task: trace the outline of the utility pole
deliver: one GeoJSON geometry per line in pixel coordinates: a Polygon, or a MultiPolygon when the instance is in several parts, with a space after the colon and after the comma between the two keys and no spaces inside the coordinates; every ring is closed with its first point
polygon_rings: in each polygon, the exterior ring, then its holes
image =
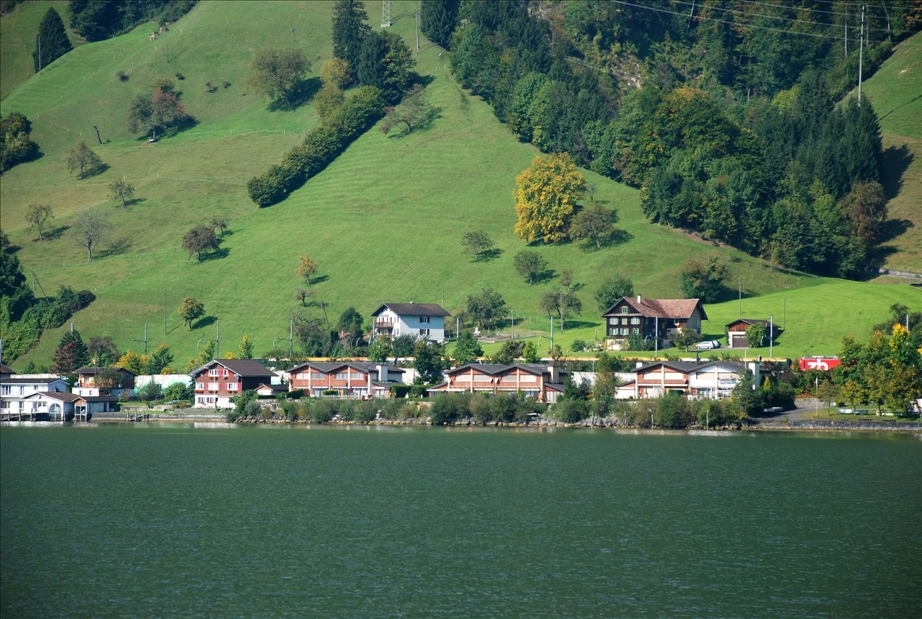
{"type": "Polygon", "coordinates": [[[416,30],[416,52],[418,55],[420,50],[419,35],[419,28],[420,14],[419,8],[415,16],[416,30]]]}
{"type": "Polygon", "coordinates": [[[554,346],[554,319],[552,315],[550,318],[550,328],[551,326],[550,335],[550,349],[553,354],[554,346]]]}
{"type": "Polygon", "coordinates": [[[460,316],[456,316],[456,336],[455,340],[458,341],[460,334],[460,316]]]}
{"type": "Polygon", "coordinates": [[[515,338],[514,329],[515,322],[514,324],[514,310],[512,310],[511,313],[511,326],[512,340],[516,339],[515,338]]]}
{"type": "Polygon", "coordinates": [[[654,361],[658,355],[658,316],[655,316],[654,340],[655,346],[654,361]]]}
{"type": "Polygon", "coordinates": [[[291,34],[292,38],[292,49],[295,49],[295,37],[294,35],[295,29],[294,27],[290,27],[291,34]]]}
{"type": "Polygon", "coordinates": [[[844,32],[844,54],[847,58],[848,50],[848,41],[847,37],[848,31],[848,3],[846,3],[845,6],[844,32]]]}
{"type": "Polygon", "coordinates": [[[738,278],[738,289],[739,300],[738,302],[739,306],[738,313],[739,311],[738,318],[741,319],[741,278],[742,277],[738,278]]]}
{"type": "Polygon", "coordinates": [[[769,356],[771,360],[773,357],[773,317],[774,316],[770,315],[770,354],[769,356]]]}
{"type": "Polygon", "coordinates": [[[391,0],[383,0],[382,15],[382,21],[381,26],[382,28],[389,27],[393,24],[391,17],[391,0]]]}
{"type": "Polygon", "coordinates": [[[42,64],[41,43],[41,39],[39,35],[38,40],[39,62],[39,71],[40,75],[42,74],[43,70],[42,64]]]}
{"type": "Polygon", "coordinates": [[[144,322],[144,353],[146,356],[148,349],[148,322],[144,322]]]}
{"type": "Polygon", "coordinates": [[[293,318],[290,321],[290,326],[289,349],[289,362],[293,355],[293,318]]]}
{"type": "Polygon", "coordinates": [[[859,48],[859,69],[858,92],[858,106],[862,105],[861,104],[862,80],[863,56],[864,34],[865,10],[865,6],[862,4],[861,11],[861,34],[859,48]]]}
{"type": "Polygon", "coordinates": [[[168,44],[169,38],[165,36],[166,56],[167,63],[170,63],[170,59],[169,48],[168,44]]]}
{"type": "Polygon", "coordinates": [[[163,333],[165,337],[166,335],[166,291],[167,290],[163,289],[163,333]]]}
{"type": "Polygon", "coordinates": [[[217,325],[216,342],[215,355],[214,359],[220,358],[219,348],[220,350],[220,320],[216,320],[217,325]]]}

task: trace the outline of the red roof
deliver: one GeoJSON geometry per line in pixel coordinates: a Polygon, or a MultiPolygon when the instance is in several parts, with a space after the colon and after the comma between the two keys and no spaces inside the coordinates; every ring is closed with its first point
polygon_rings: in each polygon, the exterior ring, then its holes
{"type": "Polygon", "coordinates": [[[657,317],[661,318],[686,320],[691,317],[696,308],[700,309],[702,319],[708,319],[699,299],[647,299],[639,296],[635,298],[624,297],[603,315],[603,317],[620,315],[614,310],[623,303],[627,304],[633,312],[650,318],[657,317]]]}

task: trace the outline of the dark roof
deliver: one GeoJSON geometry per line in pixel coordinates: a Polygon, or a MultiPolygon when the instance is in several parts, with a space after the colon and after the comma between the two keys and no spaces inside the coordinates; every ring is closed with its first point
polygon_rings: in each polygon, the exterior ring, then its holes
{"type": "Polygon", "coordinates": [[[9,367],[2,363],[0,363],[0,374],[16,374],[16,372],[9,367]]]}
{"type": "Polygon", "coordinates": [[[279,393],[283,392],[288,391],[288,386],[281,384],[275,385],[262,383],[256,388],[257,390],[266,388],[270,389],[274,392],[279,392],[279,393]]]}
{"type": "Polygon", "coordinates": [[[7,384],[46,384],[58,381],[67,382],[63,378],[35,377],[30,377],[27,375],[18,374],[18,375],[5,376],[0,378],[0,382],[7,384]]]}
{"type": "Polygon", "coordinates": [[[384,303],[370,315],[376,316],[383,312],[386,308],[399,315],[416,316],[440,316],[444,317],[452,315],[438,304],[395,303],[384,303]]]}
{"type": "Polygon", "coordinates": [[[235,374],[242,377],[271,377],[277,375],[254,360],[231,359],[216,359],[196,369],[192,373],[193,376],[197,376],[206,370],[218,365],[226,368],[235,374]]]}
{"type": "MultiPolygon", "coordinates": [[[[463,370],[467,370],[472,368],[482,373],[494,375],[518,368],[534,374],[544,374],[549,373],[549,366],[538,364],[513,364],[509,365],[501,364],[493,364],[487,363],[483,364],[475,363],[469,363],[450,370],[446,370],[444,374],[454,374],[463,370]]],[[[564,370],[558,370],[562,376],[568,373],[564,370]]]]}
{"type": "Polygon", "coordinates": [[[348,367],[359,370],[364,373],[377,372],[378,365],[386,365],[389,373],[404,373],[403,369],[393,366],[381,363],[367,362],[305,362],[292,367],[288,371],[291,375],[309,367],[315,369],[323,373],[330,373],[342,367],[348,367]]]}
{"type": "Polygon", "coordinates": [[[655,317],[671,319],[687,319],[693,314],[695,309],[699,307],[703,320],[708,319],[700,299],[647,299],[640,296],[636,297],[624,297],[608,310],[602,317],[621,315],[614,313],[615,308],[624,301],[633,311],[647,317],[655,317]]]}
{"type": "Polygon", "coordinates": [[[41,395],[67,402],[74,402],[82,398],[81,396],[68,392],[38,392],[35,394],[29,394],[32,395],[41,395]]]}
{"type": "Polygon", "coordinates": [[[726,324],[725,326],[730,327],[739,323],[750,325],[759,324],[767,326],[772,325],[774,330],[779,330],[779,327],[777,325],[773,325],[770,320],[756,319],[743,319],[741,318],[726,324]]]}
{"type": "Polygon", "coordinates": [[[78,397],[88,403],[103,402],[117,402],[118,398],[114,396],[80,396],[78,397]]]}
{"type": "Polygon", "coordinates": [[[79,375],[90,375],[95,376],[99,374],[99,372],[105,369],[115,369],[115,370],[130,374],[136,378],[137,374],[125,368],[117,366],[113,366],[109,368],[90,366],[85,366],[76,370],[75,373],[79,375]]]}
{"type": "Polygon", "coordinates": [[[635,374],[643,370],[662,365],[669,368],[685,373],[715,365],[724,365],[732,367],[738,371],[742,371],[746,369],[745,365],[731,361],[726,361],[716,360],[701,363],[694,361],[659,361],[647,364],[635,369],[635,374]]]}

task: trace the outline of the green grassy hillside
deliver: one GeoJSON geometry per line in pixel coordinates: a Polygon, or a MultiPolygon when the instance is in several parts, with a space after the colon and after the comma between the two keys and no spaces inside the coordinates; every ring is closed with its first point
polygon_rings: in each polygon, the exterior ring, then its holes
{"type": "MultiPolygon", "coordinates": [[[[530,287],[512,268],[514,254],[527,246],[513,234],[515,177],[538,152],[516,141],[482,101],[464,94],[450,77],[446,55],[424,40],[417,71],[432,78],[427,90],[442,116],[430,128],[403,138],[371,130],[327,168],[280,204],[260,211],[246,198],[245,181],[281,157],[317,119],[312,104],[290,112],[274,112],[243,85],[251,55],[264,44],[289,45],[294,23],[296,40],[310,58],[330,56],[330,4],[310,2],[272,3],[202,3],[170,29],[171,63],[166,63],[165,40],[147,41],[147,26],[116,39],[82,46],[15,90],[0,103],[3,114],[18,110],[33,119],[33,136],[45,156],[5,173],[0,190],[3,229],[8,232],[26,271],[51,295],[62,284],[95,290],[97,301],[73,319],[84,337],[111,334],[121,349],[137,349],[148,322],[151,348],[164,342],[177,354],[174,366],[182,368],[201,338],[213,338],[220,319],[221,351],[234,350],[245,332],[261,354],[276,338],[287,337],[289,316],[300,307],[291,296],[299,283],[294,271],[300,254],[309,253],[320,265],[317,297],[334,317],[351,304],[366,316],[383,301],[439,302],[451,310],[463,307],[467,295],[490,286],[501,292],[522,323],[516,329],[547,330],[545,318],[537,319],[536,301],[556,280],[530,287]],[[195,128],[152,145],[126,134],[128,100],[155,76],[180,73],[186,77],[177,83],[187,110],[200,122],[195,128]],[[65,230],[75,212],[94,205],[105,208],[116,227],[108,248],[91,264],[65,230]],[[185,231],[216,216],[228,218],[231,230],[220,257],[196,263],[180,247],[185,231]],[[68,148],[82,135],[110,167],[102,174],[81,182],[68,175],[62,160],[68,148]],[[58,234],[51,240],[36,243],[25,228],[24,211],[30,203],[52,204],[58,234]],[[497,258],[476,264],[461,253],[460,236],[470,228],[483,228],[497,241],[497,258]],[[188,294],[203,300],[208,318],[190,333],[175,311],[188,294]],[[122,177],[135,185],[138,204],[124,210],[107,196],[107,184],[122,177]],[[231,85],[209,95],[204,83],[226,81],[231,85]],[[105,145],[95,144],[92,125],[99,125],[105,145]],[[131,75],[123,84],[113,75],[122,69],[131,75]]],[[[575,244],[536,248],[557,272],[573,268],[586,311],[558,341],[566,348],[575,338],[590,340],[603,328],[591,295],[608,272],[630,275],[638,292],[649,297],[680,295],[679,273],[686,258],[719,253],[729,260],[733,282],[742,277],[745,316],[777,315],[773,300],[787,297],[790,324],[798,314],[803,330],[788,329],[792,351],[814,346],[810,354],[835,352],[842,333],[861,332],[884,316],[894,300],[919,307],[919,291],[774,271],[740,252],[700,243],[679,231],[648,223],[641,212],[638,192],[587,172],[598,188],[595,198],[617,208],[630,241],[598,251],[585,251],[575,244]],[[818,301],[840,295],[829,315],[814,309],[818,301]]],[[[46,332],[37,348],[17,362],[48,362],[64,328],[46,332]]],[[[413,14],[416,2],[397,2],[395,30],[413,44],[413,14]]],[[[707,308],[716,334],[736,312],[736,301],[707,308]]],[[[371,24],[380,24],[380,3],[368,3],[371,24]]]]}
{"type": "Polygon", "coordinates": [[[879,117],[885,150],[883,183],[887,190],[892,239],[885,244],[886,267],[922,273],[922,34],[917,34],[899,45],[892,56],[863,86],[863,91],[872,102],[879,117]]]}
{"type": "MultiPolygon", "coordinates": [[[[0,99],[5,97],[34,74],[34,64],[32,56],[36,46],[35,40],[39,25],[49,7],[54,7],[66,25],[69,19],[68,2],[64,0],[40,0],[33,2],[26,2],[19,5],[10,13],[0,17],[0,57],[3,61],[3,67],[0,73],[0,99]]],[[[68,29],[68,36],[73,46],[80,44],[83,40],[75,33],[68,29]]]]}

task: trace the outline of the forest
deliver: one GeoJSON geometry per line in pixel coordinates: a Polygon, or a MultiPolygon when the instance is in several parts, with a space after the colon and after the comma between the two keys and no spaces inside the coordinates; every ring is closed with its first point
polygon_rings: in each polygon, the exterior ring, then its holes
{"type": "Polygon", "coordinates": [[[662,0],[638,3],[616,1],[463,3],[448,0],[423,3],[422,29],[430,39],[449,48],[452,72],[461,84],[490,103],[495,114],[520,139],[548,153],[568,152],[575,162],[601,174],[641,189],[643,209],[649,220],[697,233],[704,239],[731,245],[783,267],[826,276],[857,278],[875,257],[887,221],[886,194],[880,183],[881,135],[872,100],[855,95],[860,66],[864,79],[890,54],[894,44],[920,30],[922,7],[919,2],[893,1],[863,8],[846,2],[809,0],[780,3],[716,0],[702,3],[662,0]]]}

